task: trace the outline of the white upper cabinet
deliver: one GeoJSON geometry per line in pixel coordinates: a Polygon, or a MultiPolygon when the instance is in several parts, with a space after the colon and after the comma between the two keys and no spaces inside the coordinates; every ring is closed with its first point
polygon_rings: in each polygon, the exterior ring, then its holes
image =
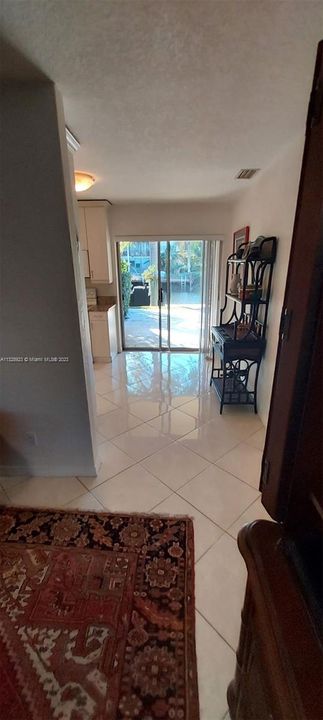
{"type": "Polygon", "coordinates": [[[79,211],[80,243],[82,250],[87,251],[88,253],[90,278],[93,283],[113,283],[112,271],[111,250],[111,244],[108,226],[107,205],[105,202],[101,202],[82,201],[82,204],[79,203],[79,211]]]}
{"type": "Polygon", "coordinates": [[[86,250],[81,249],[81,265],[84,277],[89,278],[90,278],[89,258],[88,251],[86,250]]]}
{"type": "Polygon", "coordinates": [[[92,282],[105,282],[112,283],[111,270],[111,256],[110,239],[108,233],[107,215],[105,207],[89,207],[85,209],[85,217],[87,234],[89,258],[90,274],[92,282]]]}
{"type": "Polygon", "coordinates": [[[87,236],[86,231],[85,212],[85,208],[80,206],[78,203],[79,217],[79,229],[80,237],[79,239],[81,248],[84,252],[88,250],[87,236]]]}

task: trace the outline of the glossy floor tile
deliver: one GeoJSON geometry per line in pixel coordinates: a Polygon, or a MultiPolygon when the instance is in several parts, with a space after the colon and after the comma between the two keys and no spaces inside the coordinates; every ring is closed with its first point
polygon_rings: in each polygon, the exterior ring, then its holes
{"type": "Polygon", "coordinates": [[[106,480],[121,472],[135,463],[134,459],[132,458],[117,447],[110,441],[106,441],[100,444],[98,450],[101,463],[96,477],[81,477],[80,479],[87,489],[91,490],[92,489],[106,480]]]}
{"type": "Polygon", "coordinates": [[[234,521],[258,496],[257,491],[230,474],[214,465],[211,465],[177,491],[184,498],[221,527],[226,530],[234,521]]]}
{"type": "Polygon", "coordinates": [[[131,457],[138,461],[139,461],[148,456],[153,454],[170,443],[170,439],[163,435],[154,428],[146,423],[144,423],[114,438],[113,443],[131,457]]]}
{"type": "Polygon", "coordinates": [[[143,467],[137,464],[93,489],[93,494],[105,508],[111,511],[116,512],[121,509],[125,512],[148,512],[171,493],[170,489],[153,476],[143,467]]]}
{"type": "Polygon", "coordinates": [[[234,676],[235,664],[235,655],[232,649],[228,645],[197,611],[196,618],[196,638],[198,667],[199,689],[201,718],[204,720],[222,720],[226,712],[227,706],[226,693],[228,685],[234,676]]]}
{"type": "Polygon", "coordinates": [[[261,468],[262,451],[246,443],[241,443],[222,457],[216,462],[217,466],[222,468],[236,477],[253,486],[258,490],[259,488],[261,468]]]}
{"type": "Polygon", "coordinates": [[[119,387],[120,381],[114,378],[107,375],[107,376],[103,377],[101,376],[97,379],[95,379],[95,383],[96,391],[98,394],[102,395],[119,387]]]}
{"type": "Polygon", "coordinates": [[[198,425],[196,418],[190,417],[184,413],[183,413],[180,408],[171,410],[171,411],[161,415],[153,420],[149,421],[149,424],[169,438],[170,440],[174,441],[186,435],[195,429],[198,425]]]}
{"type": "Polygon", "coordinates": [[[255,447],[262,451],[264,447],[265,442],[266,430],[265,428],[262,428],[255,433],[249,436],[246,440],[246,442],[254,447],[255,447]]]}
{"type": "Polygon", "coordinates": [[[18,484],[12,487],[8,487],[6,491],[10,501],[14,506],[45,507],[62,507],[72,500],[84,494],[85,488],[76,477],[59,477],[55,478],[43,477],[33,477],[18,484]]]}
{"type": "Polygon", "coordinates": [[[217,418],[219,414],[219,409],[217,397],[216,397],[214,392],[208,392],[207,394],[200,396],[181,406],[181,411],[196,418],[200,421],[199,424],[205,423],[214,418],[217,418]]]}
{"type": "Polygon", "coordinates": [[[247,575],[244,562],[238,550],[235,540],[227,534],[223,534],[216,542],[202,557],[196,565],[196,608],[202,615],[231,647],[234,651],[237,646],[239,636],[241,615],[247,575]]]}
{"type": "Polygon", "coordinates": [[[182,486],[196,475],[209,466],[208,461],[187,449],[179,443],[175,442],[156,453],[141,461],[143,465],[153,474],[162,481],[168,485],[171,489],[176,490],[182,486]]]}
{"type": "Polygon", "coordinates": [[[234,674],[236,642],[238,636],[246,573],[236,542],[237,532],[247,522],[267,517],[257,490],[261,455],[266,434],[260,420],[249,408],[225,407],[221,417],[216,394],[209,388],[210,362],[197,353],[128,352],[120,354],[109,364],[94,365],[97,406],[97,434],[99,466],[97,477],[65,478],[0,478],[0,503],[20,505],[75,508],[92,511],[149,512],[174,515],[187,515],[193,519],[195,539],[197,630],[197,652],[201,713],[200,720],[223,720],[227,711],[226,688],[234,674]]]}
{"type": "Polygon", "coordinates": [[[170,406],[175,409],[180,407],[185,404],[195,399],[195,395],[193,394],[182,394],[181,392],[169,391],[170,392],[166,393],[167,400],[170,406]]]}
{"type": "Polygon", "coordinates": [[[0,476],[0,487],[5,491],[11,488],[20,483],[29,479],[29,476],[0,476]]]}
{"type": "Polygon", "coordinates": [[[9,501],[9,498],[6,492],[0,487],[0,504],[5,505],[7,505],[9,501]]]}
{"type": "Polygon", "coordinates": [[[102,415],[117,409],[117,406],[113,403],[102,396],[103,395],[96,394],[96,405],[97,415],[102,415]]]}
{"type": "Polygon", "coordinates": [[[95,498],[91,492],[85,492],[85,494],[71,501],[64,506],[68,509],[77,509],[87,511],[99,512],[104,510],[103,505],[95,498]]]}
{"type": "Polygon", "coordinates": [[[159,416],[168,411],[169,407],[165,401],[161,400],[156,400],[150,399],[148,400],[137,400],[131,403],[129,407],[130,412],[144,421],[148,421],[159,416]]]}
{"type": "Polygon", "coordinates": [[[118,407],[123,407],[127,406],[132,402],[138,399],[138,395],[136,392],[136,386],[132,386],[124,384],[116,389],[103,394],[102,398],[103,397],[108,400],[114,404],[118,407]]]}
{"type": "Polygon", "coordinates": [[[204,457],[209,461],[214,463],[223,455],[235,446],[238,441],[236,434],[233,429],[231,433],[227,431],[227,427],[214,420],[209,421],[183,437],[180,441],[192,451],[204,457]]]}
{"type": "Polygon", "coordinates": [[[98,416],[97,425],[99,433],[109,439],[111,439],[140,424],[143,422],[137,417],[129,413],[127,409],[120,408],[106,414],[98,416]]]}
{"type": "Polygon", "coordinates": [[[264,507],[261,502],[261,498],[259,496],[256,501],[251,504],[233,524],[229,527],[227,532],[234,538],[236,539],[239,531],[243,526],[252,522],[259,519],[271,520],[271,518],[264,507]]]}

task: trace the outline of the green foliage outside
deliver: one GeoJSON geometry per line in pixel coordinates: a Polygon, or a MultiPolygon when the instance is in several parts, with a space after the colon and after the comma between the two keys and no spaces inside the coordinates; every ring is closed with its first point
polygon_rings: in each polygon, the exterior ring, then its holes
{"type": "MultiPolygon", "coordinates": [[[[200,271],[202,256],[202,241],[196,241],[182,242],[182,241],[178,243],[174,242],[171,243],[170,250],[171,266],[172,270],[175,274],[179,272],[193,272],[200,271]]],[[[166,253],[161,253],[161,269],[166,271],[166,253]]]]}
{"type": "Polygon", "coordinates": [[[127,261],[121,257],[120,261],[121,279],[121,289],[123,309],[124,318],[126,319],[128,316],[128,312],[130,300],[131,288],[131,274],[128,265],[127,261]]]}
{"type": "Polygon", "coordinates": [[[157,280],[157,267],[154,265],[150,265],[143,273],[143,277],[146,282],[157,280]]]}

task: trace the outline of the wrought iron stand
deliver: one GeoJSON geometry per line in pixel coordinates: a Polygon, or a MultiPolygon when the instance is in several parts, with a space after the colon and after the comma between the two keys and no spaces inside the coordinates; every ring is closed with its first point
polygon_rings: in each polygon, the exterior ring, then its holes
{"type": "Polygon", "coordinates": [[[259,371],[266,344],[265,337],[273,268],[276,252],[276,238],[261,238],[257,246],[257,252],[241,257],[244,251],[244,246],[240,246],[237,253],[229,256],[227,261],[225,302],[220,314],[220,326],[212,326],[212,369],[210,383],[214,388],[220,400],[220,415],[225,404],[252,405],[257,414],[257,390],[259,371]],[[241,287],[237,295],[229,292],[230,283],[233,270],[240,275],[241,287]],[[215,366],[216,354],[220,360],[220,367],[215,366]],[[223,319],[229,314],[227,322],[223,319]]]}

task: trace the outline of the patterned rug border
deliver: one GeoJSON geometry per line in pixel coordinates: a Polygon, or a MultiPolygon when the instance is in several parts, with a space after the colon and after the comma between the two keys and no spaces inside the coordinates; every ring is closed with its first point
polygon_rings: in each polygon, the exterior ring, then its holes
{"type": "MultiPolygon", "coordinates": [[[[30,506],[24,506],[4,505],[0,504],[0,514],[7,511],[16,513],[29,511],[35,513],[41,513],[46,512],[50,513],[89,516],[130,518],[134,517],[146,519],[153,518],[158,518],[168,520],[180,520],[185,522],[187,527],[186,538],[186,548],[190,547],[190,551],[192,560],[191,567],[189,571],[190,577],[186,576],[186,591],[187,617],[189,628],[188,635],[191,635],[191,640],[188,644],[191,671],[187,681],[186,691],[189,685],[193,688],[193,695],[196,699],[196,703],[193,703],[193,707],[189,707],[189,714],[184,720],[200,720],[199,703],[197,659],[196,650],[196,617],[195,594],[195,559],[194,526],[193,522],[194,518],[188,515],[152,512],[145,513],[139,512],[112,512],[105,510],[83,510],[76,508],[56,508],[45,506],[36,507],[30,506]],[[191,602],[187,602],[190,595],[191,602]],[[190,593],[188,591],[188,585],[190,588],[190,593]]],[[[0,535],[0,543],[5,544],[6,540],[0,535]]],[[[102,548],[101,552],[109,552],[108,548],[102,548]]],[[[55,547],[55,542],[51,544],[55,547]]]]}
{"type": "MultiPolygon", "coordinates": [[[[37,506],[37,507],[26,505],[6,505],[0,504],[0,513],[4,510],[43,512],[48,512],[75,513],[87,515],[97,515],[101,516],[103,515],[119,517],[142,517],[146,519],[160,517],[158,518],[173,519],[180,519],[186,521],[194,521],[194,517],[189,515],[183,515],[179,514],[151,512],[146,513],[142,512],[133,512],[98,510],[85,510],[76,508],[71,508],[44,506],[37,506]]],[[[194,537],[194,525],[193,527],[193,539],[194,537]]]]}

